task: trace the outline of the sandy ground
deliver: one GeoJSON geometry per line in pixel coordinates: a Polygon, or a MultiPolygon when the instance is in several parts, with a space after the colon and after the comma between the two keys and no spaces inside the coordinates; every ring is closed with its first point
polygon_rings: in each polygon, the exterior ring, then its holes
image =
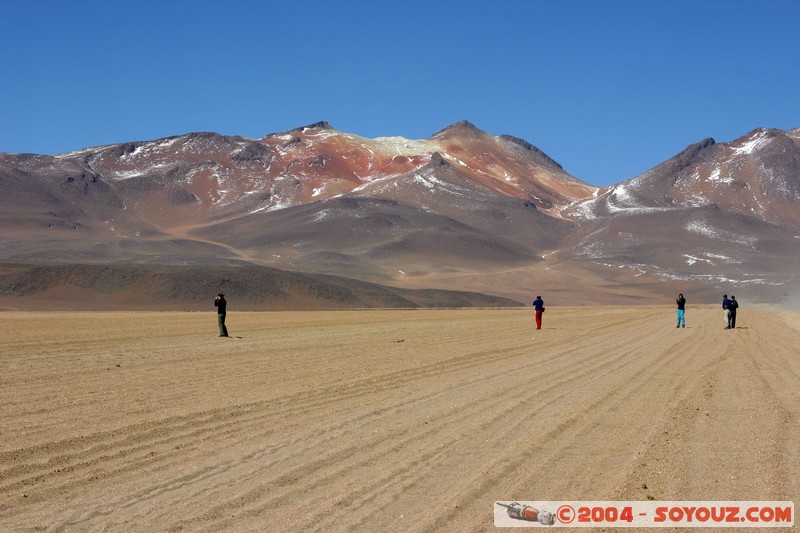
{"type": "Polygon", "coordinates": [[[739,309],[739,330],[723,331],[720,309],[688,307],[686,329],[675,329],[672,308],[547,308],[543,330],[533,329],[531,310],[486,310],[229,313],[230,339],[216,337],[216,316],[211,313],[3,313],[0,337],[0,531],[492,531],[495,500],[800,500],[800,315],[764,307],[739,309]]]}

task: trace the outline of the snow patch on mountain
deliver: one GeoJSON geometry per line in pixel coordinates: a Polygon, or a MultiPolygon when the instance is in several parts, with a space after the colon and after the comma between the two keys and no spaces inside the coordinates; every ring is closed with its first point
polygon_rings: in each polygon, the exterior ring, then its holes
{"type": "Polygon", "coordinates": [[[731,257],[719,254],[715,254],[706,252],[701,255],[706,257],[699,257],[688,254],[682,254],[682,256],[686,258],[686,263],[691,266],[699,262],[707,264],[711,266],[716,266],[715,260],[721,264],[741,264],[742,261],[731,257]]]}
{"type": "Polygon", "coordinates": [[[362,184],[354,188],[352,192],[361,192],[367,189],[373,190],[373,192],[384,192],[392,188],[397,188],[397,184],[395,180],[397,176],[396,174],[390,174],[388,175],[381,175],[373,176],[368,179],[365,179],[362,184]]]}
{"type": "Polygon", "coordinates": [[[707,179],[707,181],[720,183],[721,184],[729,184],[733,182],[733,178],[729,175],[722,175],[722,170],[719,166],[715,166],[712,170],[707,179]]]}
{"type": "Polygon", "coordinates": [[[174,137],[170,138],[166,138],[159,141],[149,142],[135,147],[134,150],[128,153],[123,153],[120,159],[125,160],[134,160],[145,159],[156,154],[165,152],[172,149],[175,144],[182,138],[179,137],[174,137]]]}
{"type": "Polygon", "coordinates": [[[691,266],[698,262],[704,262],[708,264],[713,266],[713,262],[711,260],[698,257],[687,254],[682,254],[682,256],[686,258],[686,263],[691,266]]]}
{"type": "Polygon", "coordinates": [[[324,209],[319,211],[314,215],[313,220],[316,222],[322,221],[326,220],[330,218],[332,214],[331,210],[327,209],[324,209]]]}
{"type": "Polygon", "coordinates": [[[163,163],[157,163],[144,167],[140,167],[134,170],[126,171],[115,171],[109,174],[109,178],[116,180],[122,181],[134,178],[142,177],[170,167],[170,165],[163,163]]]}
{"type": "Polygon", "coordinates": [[[610,192],[602,197],[605,199],[607,208],[610,213],[623,214],[636,214],[662,212],[673,211],[681,208],[671,207],[667,207],[645,206],[640,204],[637,199],[633,196],[625,185],[617,185],[612,188],[610,192]]]}
{"type": "Polygon", "coordinates": [[[655,273],[659,278],[677,281],[698,281],[705,285],[722,285],[745,286],[750,285],[781,286],[785,284],[780,281],[771,281],[764,278],[741,278],[737,279],[715,274],[694,274],[680,273],[669,270],[663,270],[655,273]]]}
{"type": "Polygon", "coordinates": [[[767,134],[767,131],[763,130],[757,133],[750,139],[738,147],[732,147],[734,155],[748,155],[754,153],[754,152],[763,148],[771,141],[767,134]]]}
{"type": "Polygon", "coordinates": [[[404,137],[393,136],[391,137],[378,137],[371,140],[379,148],[388,152],[396,152],[397,155],[406,155],[404,156],[417,155],[441,151],[441,148],[438,142],[425,140],[411,140],[404,137]]]}
{"type": "MultiPolygon", "coordinates": [[[[567,212],[574,218],[586,220],[593,220],[597,218],[596,210],[597,204],[597,198],[593,198],[589,200],[580,200],[573,202],[566,207],[562,212],[567,212]]],[[[566,218],[562,216],[561,218],[566,218]]]]}
{"type": "Polygon", "coordinates": [[[694,193],[691,198],[687,199],[686,205],[692,207],[699,207],[707,205],[711,203],[707,197],[699,193],[694,193]]]}
{"type": "Polygon", "coordinates": [[[314,137],[318,139],[325,139],[337,136],[341,133],[334,129],[311,127],[307,126],[302,129],[302,133],[310,137],[314,137]]]}
{"type": "Polygon", "coordinates": [[[707,238],[740,244],[748,246],[754,246],[756,242],[756,238],[741,235],[715,228],[706,221],[702,220],[694,220],[688,222],[684,225],[684,229],[689,232],[703,236],[707,238]]]}
{"type": "Polygon", "coordinates": [[[459,186],[439,179],[431,172],[420,172],[413,175],[413,182],[421,184],[430,191],[435,191],[444,192],[459,196],[469,196],[469,191],[459,186]]]}
{"type": "Polygon", "coordinates": [[[742,261],[728,256],[717,254],[713,254],[705,251],[704,255],[709,258],[716,259],[722,262],[730,264],[740,264],[742,261]]]}

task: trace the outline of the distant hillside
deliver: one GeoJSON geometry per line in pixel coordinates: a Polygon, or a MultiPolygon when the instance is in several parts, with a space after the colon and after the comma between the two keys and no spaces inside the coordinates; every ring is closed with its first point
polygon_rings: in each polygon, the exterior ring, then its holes
{"type": "Polygon", "coordinates": [[[524,305],[509,299],[462,291],[401,289],[329,275],[288,272],[266,267],[203,267],[68,265],[4,265],[0,271],[0,308],[107,309],[152,309],[211,310],[214,295],[219,292],[225,293],[231,310],[295,310],[328,309],[450,307],[513,307],[524,305]]]}

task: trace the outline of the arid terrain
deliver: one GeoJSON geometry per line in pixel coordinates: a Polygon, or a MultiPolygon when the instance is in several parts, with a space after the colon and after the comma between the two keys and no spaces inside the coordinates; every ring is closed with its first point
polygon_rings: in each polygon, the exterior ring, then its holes
{"type": "Polygon", "coordinates": [[[0,339],[0,531],[292,531],[493,531],[493,502],[500,500],[800,500],[800,315],[768,306],[742,306],[737,330],[723,330],[721,309],[688,306],[686,329],[675,329],[672,307],[547,308],[542,331],[535,330],[530,309],[424,310],[228,313],[229,338],[218,338],[214,312],[3,312],[0,339]]]}

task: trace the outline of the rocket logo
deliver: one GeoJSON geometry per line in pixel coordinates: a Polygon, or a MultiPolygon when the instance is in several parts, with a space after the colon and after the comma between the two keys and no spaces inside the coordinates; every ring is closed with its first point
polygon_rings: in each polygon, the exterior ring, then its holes
{"type": "Polygon", "coordinates": [[[546,511],[541,511],[532,507],[515,502],[508,504],[496,502],[496,505],[506,508],[509,518],[531,522],[537,522],[543,525],[554,525],[556,517],[553,513],[546,511]]]}

